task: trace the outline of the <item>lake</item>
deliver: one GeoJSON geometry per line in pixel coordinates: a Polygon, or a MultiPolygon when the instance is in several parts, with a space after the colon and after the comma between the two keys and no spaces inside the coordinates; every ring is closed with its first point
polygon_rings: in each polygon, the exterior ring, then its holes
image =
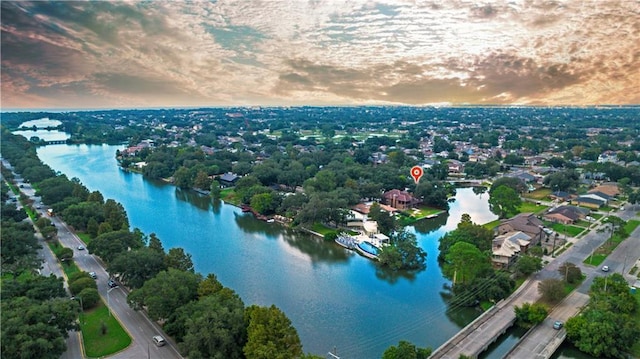
{"type": "Polygon", "coordinates": [[[114,153],[123,146],[97,145],[50,145],[38,148],[38,154],[44,163],[72,178],[77,177],[90,191],[99,190],[104,196],[120,202],[127,211],[132,228],[140,228],[145,234],[156,233],[166,249],[180,246],[192,255],[196,270],[204,275],[214,272],[222,283],[236,291],[247,305],[254,304],[267,306],[274,304],[284,311],[298,331],[306,352],[323,355],[335,349],[341,358],[380,358],[385,349],[401,340],[407,340],[421,347],[437,347],[480,314],[474,309],[449,306],[447,302],[449,280],[443,276],[437,261],[439,237],[456,227],[463,213],[468,213],[475,223],[486,223],[497,218],[488,208],[488,193],[477,194],[470,188],[459,188],[447,214],[421,222],[409,229],[416,234],[420,245],[428,254],[426,270],[413,274],[392,272],[382,269],[374,262],[331,243],[286,229],[280,225],[259,221],[235,207],[164,183],[146,180],[141,175],[121,170],[117,165],[114,153]]]}

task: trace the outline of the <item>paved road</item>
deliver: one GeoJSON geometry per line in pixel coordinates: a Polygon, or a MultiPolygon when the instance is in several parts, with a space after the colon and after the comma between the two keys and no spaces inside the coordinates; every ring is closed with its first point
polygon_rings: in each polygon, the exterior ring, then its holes
{"type": "MultiPolygon", "coordinates": [[[[595,277],[609,275],[616,272],[622,274],[631,285],[638,279],[627,273],[640,258],[640,226],[612,252],[602,264],[609,266],[609,272],[604,272],[599,268],[581,265],[583,272],[588,278],[572,294],[555,307],[544,322],[525,335],[516,346],[509,353],[505,358],[549,358],[565,338],[565,329],[559,331],[552,328],[553,322],[557,320],[564,322],[571,317],[576,315],[581,307],[585,306],[589,300],[588,291],[595,277]]],[[[599,233],[593,233],[585,237],[572,247],[576,247],[574,253],[570,253],[566,256],[573,259],[583,259],[579,262],[571,261],[576,264],[580,263],[591,254],[591,250],[595,244],[606,241],[609,235],[607,231],[599,233]]],[[[615,214],[625,220],[637,219],[635,205],[615,214]]],[[[560,256],[556,262],[561,265],[564,261],[560,256]]]]}
{"type": "MultiPolygon", "coordinates": [[[[563,263],[568,262],[576,264],[587,275],[587,279],[577,289],[575,294],[565,300],[564,304],[558,307],[558,313],[552,313],[564,321],[576,313],[579,308],[588,302],[588,292],[594,277],[608,274],[595,267],[583,264],[582,261],[589,256],[610,237],[607,225],[600,222],[593,225],[593,230],[580,239],[570,238],[574,244],[556,258],[546,257],[551,261],[541,271],[537,273],[519,290],[503,302],[498,303],[495,308],[464,328],[455,336],[434,351],[431,358],[457,358],[461,354],[474,356],[485,350],[487,345],[505,330],[505,326],[510,326],[515,319],[513,308],[527,302],[531,303],[537,301],[540,296],[537,289],[537,284],[541,281],[548,278],[562,278],[558,270],[563,263]]],[[[620,267],[626,267],[627,271],[640,255],[640,241],[634,242],[640,235],[640,229],[637,229],[630,238],[621,244],[613,254],[609,256],[603,264],[609,266],[611,271],[622,271],[620,267]],[[626,257],[622,260],[619,256],[626,257]]],[[[626,220],[635,216],[635,212],[629,207],[615,214],[626,220]]],[[[550,329],[553,321],[547,321],[546,326],[550,329]]],[[[534,357],[523,354],[519,357],[534,357]]],[[[538,346],[541,351],[546,345],[538,346]]],[[[550,330],[550,334],[557,334],[550,330]]],[[[553,339],[547,338],[547,342],[553,339]]]]}
{"type": "MultiPolygon", "coordinates": [[[[162,331],[158,325],[152,322],[143,314],[130,308],[127,303],[126,299],[128,292],[124,287],[109,288],[107,284],[109,276],[99,260],[87,251],[78,249],[79,245],[86,246],[72,231],[68,226],[57,217],[49,217],[58,230],[58,238],[61,244],[74,250],[74,259],[79,268],[88,272],[96,272],[97,276],[98,291],[111,310],[112,314],[118,319],[133,339],[132,344],[125,350],[110,357],[112,358],[125,359],[152,358],[182,358],[178,352],[175,345],[162,331]],[[154,335],[163,335],[168,341],[167,345],[158,348],[150,341],[154,335]]],[[[47,207],[41,203],[40,198],[35,196],[33,188],[28,184],[18,180],[18,185],[24,185],[20,190],[34,200],[34,206],[43,216],[47,216],[47,207]]],[[[81,358],[75,347],[77,338],[70,337],[68,343],[72,346],[65,355],[66,358],[81,358]]],[[[49,263],[45,265],[47,271],[54,271],[55,264],[49,263]]]]}

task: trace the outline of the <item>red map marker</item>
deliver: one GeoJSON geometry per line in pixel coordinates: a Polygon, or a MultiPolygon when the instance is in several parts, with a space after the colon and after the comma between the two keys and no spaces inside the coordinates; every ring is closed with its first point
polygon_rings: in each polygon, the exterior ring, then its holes
{"type": "Polygon", "coordinates": [[[418,166],[413,166],[415,167],[412,167],[410,172],[416,184],[418,183],[420,179],[423,175],[424,171],[423,171],[422,167],[418,166]]]}

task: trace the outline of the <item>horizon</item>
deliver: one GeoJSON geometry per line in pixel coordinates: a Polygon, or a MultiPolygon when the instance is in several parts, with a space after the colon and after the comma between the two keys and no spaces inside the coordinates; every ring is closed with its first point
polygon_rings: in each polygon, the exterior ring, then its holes
{"type": "Polygon", "coordinates": [[[57,1],[43,2],[1,1],[1,84],[0,111],[46,110],[50,111],[122,109],[240,107],[428,106],[445,107],[471,106],[611,106],[640,104],[640,33],[636,14],[640,13],[640,2],[567,0],[563,2],[520,1],[480,3],[457,1],[414,5],[400,0],[332,2],[293,2],[288,5],[266,0],[254,0],[246,2],[91,2],[57,1]]]}
{"type": "Polygon", "coordinates": [[[421,109],[428,108],[432,109],[479,108],[519,108],[540,109],[547,108],[551,109],[558,108],[581,109],[612,109],[635,108],[640,107],[640,104],[624,104],[618,105],[608,104],[586,105],[507,105],[465,104],[463,105],[444,105],[440,106],[432,105],[325,105],[274,106],[247,105],[231,106],[205,106],[183,107],[149,107],[145,108],[141,107],[121,108],[71,108],[67,109],[57,108],[52,109],[36,108],[0,109],[0,113],[61,113],[84,112],[119,111],[151,111],[174,110],[196,110],[219,109],[285,109],[308,108],[362,108],[366,107],[377,108],[408,108],[421,109]]]}

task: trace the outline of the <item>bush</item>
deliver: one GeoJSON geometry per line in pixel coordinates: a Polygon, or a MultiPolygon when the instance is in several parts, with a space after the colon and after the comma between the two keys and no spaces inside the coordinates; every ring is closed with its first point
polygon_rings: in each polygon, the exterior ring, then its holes
{"type": "Polygon", "coordinates": [[[335,231],[330,231],[324,235],[324,239],[328,241],[332,241],[336,239],[338,237],[338,233],[335,231]]]}

